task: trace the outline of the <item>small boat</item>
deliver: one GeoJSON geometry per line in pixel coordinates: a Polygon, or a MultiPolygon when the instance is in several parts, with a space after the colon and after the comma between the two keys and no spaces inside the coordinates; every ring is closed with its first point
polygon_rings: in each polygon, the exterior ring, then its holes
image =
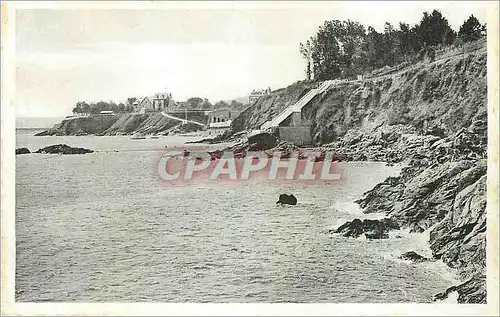
{"type": "Polygon", "coordinates": [[[145,137],[143,134],[138,133],[133,135],[129,138],[131,139],[134,140],[142,139],[146,139],[146,135],[145,137]]]}
{"type": "Polygon", "coordinates": [[[159,139],[159,136],[155,135],[153,135],[149,138],[154,139],[159,139]]]}

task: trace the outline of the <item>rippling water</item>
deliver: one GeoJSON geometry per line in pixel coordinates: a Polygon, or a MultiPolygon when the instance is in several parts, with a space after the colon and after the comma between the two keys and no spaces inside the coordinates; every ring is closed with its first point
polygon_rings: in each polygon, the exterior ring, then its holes
{"type": "Polygon", "coordinates": [[[401,253],[411,250],[429,253],[422,236],[401,232],[386,240],[351,239],[325,233],[325,230],[362,215],[352,201],[389,175],[397,173],[397,168],[378,163],[339,163],[343,180],[340,184],[320,187],[297,184],[278,185],[257,181],[231,186],[214,183],[195,183],[180,187],[165,186],[155,173],[157,153],[166,145],[181,145],[186,138],[164,138],[156,140],[130,140],[125,137],[37,137],[18,133],[17,146],[28,146],[32,151],[46,145],[61,143],[95,149],[100,152],[84,155],[52,155],[30,154],[16,156],[16,301],[102,301],[232,302],[428,302],[434,294],[450,286],[453,280],[439,263],[416,264],[395,260],[401,253]],[[284,192],[294,193],[300,202],[297,206],[279,207],[274,204],[278,195],[284,192]]]}

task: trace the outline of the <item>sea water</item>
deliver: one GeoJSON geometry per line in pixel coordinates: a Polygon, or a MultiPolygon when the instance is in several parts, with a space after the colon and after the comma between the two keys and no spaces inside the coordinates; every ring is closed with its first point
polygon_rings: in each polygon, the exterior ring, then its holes
{"type": "Polygon", "coordinates": [[[399,167],[365,162],[338,163],[342,173],[342,181],[333,185],[275,184],[260,180],[230,185],[213,182],[194,182],[181,186],[168,186],[158,178],[156,164],[159,154],[167,147],[182,146],[187,139],[180,137],[162,137],[158,139],[131,140],[127,137],[34,137],[32,132],[17,133],[17,147],[27,147],[33,151],[44,146],[60,143],[94,149],[95,153],[80,155],[29,154],[16,156],[16,301],[136,302],[302,302],[360,303],[430,302],[433,295],[454,284],[453,275],[444,265],[436,263],[417,264],[397,259],[400,254],[411,250],[430,255],[425,236],[398,231],[385,240],[372,240],[347,238],[327,232],[348,220],[366,217],[353,201],[387,177],[399,173],[399,167]],[[293,193],[298,199],[298,206],[279,207],[275,203],[280,193],[293,193]]]}

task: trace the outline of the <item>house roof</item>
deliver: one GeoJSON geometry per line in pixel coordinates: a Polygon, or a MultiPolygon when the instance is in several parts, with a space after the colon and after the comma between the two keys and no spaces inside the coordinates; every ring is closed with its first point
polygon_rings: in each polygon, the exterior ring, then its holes
{"type": "Polygon", "coordinates": [[[137,100],[132,104],[134,105],[138,105],[142,103],[147,99],[148,100],[151,102],[151,98],[147,96],[145,97],[143,97],[137,100]]]}

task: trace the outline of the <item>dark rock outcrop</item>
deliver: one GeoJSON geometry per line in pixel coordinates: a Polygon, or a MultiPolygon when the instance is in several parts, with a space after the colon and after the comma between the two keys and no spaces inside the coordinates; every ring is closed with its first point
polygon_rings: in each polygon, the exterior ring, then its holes
{"type": "MultiPolygon", "coordinates": [[[[395,187],[388,190],[380,190],[380,186],[366,193],[362,199],[358,201],[368,212],[385,211],[387,215],[394,219],[404,227],[408,227],[413,232],[420,232],[432,227],[429,239],[430,246],[434,259],[440,259],[450,266],[457,269],[459,277],[467,282],[456,287],[460,302],[478,302],[483,303],[486,297],[485,279],[481,278],[486,272],[486,177],[487,165],[485,160],[477,160],[459,159],[459,160],[433,164],[429,166],[412,166],[403,169],[402,174],[397,182],[399,192],[395,192],[395,187]],[[384,200],[393,199],[391,204],[383,204],[384,200]]],[[[395,180],[389,179],[381,184],[390,184],[395,180]]]]}
{"type": "Polygon", "coordinates": [[[455,286],[453,286],[440,293],[434,295],[433,299],[434,301],[443,300],[447,298],[453,292],[458,292],[458,303],[479,304],[486,304],[486,275],[476,275],[469,279],[465,282],[455,286]]]}
{"type": "Polygon", "coordinates": [[[388,218],[378,220],[364,219],[363,221],[359,219],[355,219],[351,221],[346,222],[335,230],[332,232],[340,234],[346,237],[351,237],[356,238],[364,234],[366,238],[371,239],[385,239],[389,238],[388,232],[391,230],[395,230],[399,229],[399,225],[393,220],[388,218]]]}
{"type": "Polygon", "coordinates": [[[75,147],[71,147],[65,144],[60,144],[56,145],[52,145],[47,147],[41,148],[35,152],[33,153],[48,154],[83,154],[92,153],[95,151],[88,149],[75,147]]]}
{"type": "Polygon", "coordinates": [[[403,254],[399,257],[400,259],[414,261],[412,262],[419,263],[429,261],[431,260],[413,251],[410,251],[403,254]]]}
{"type": "Polygon", "coordinates": [[[441,259],[446,263],[452,267],[458,268],[461,276],[466,277],[476,274],[485,272],[486,264],[486,175],[480,176],[480,178],[473,182],[473,179],[464,179],[463,189],[459,190],[451,204],[450,210],[438,224],[433,229],[430,233],[430,242],[434,257],[441,259]],[[466,185],[471,182],[473,184],[466,185]]]}
{"type": "Polygon", "coordinates": [[[23,147],[21,148],[17,148],[15,152],[16,155],[25,154],[29,154],[32,152],[27,148],[23,147]]]}
{"type": "Polygon", "coordinates": [[[261,151],[270,149],[276,146],[277,145],[277,141],[276,137],[269,133],[260,133],[258,134],[252,135],[248,137],[249,151],[261,151]]]}
{"type": "Polygon", "coordinates": [[[395,201],[401,196],[404,186],[400,177],[389,177],[384,181],[376,185],[373,189],[365,193],[363,198],[355,201],[357,203],[364,209],[364,213],[371,213],[378,212],[387,211],[391,209],[395,201]]]}
{"type": "Polygon", "coordinates": [[[281,194],[279,197],[278,202],[277,200],[276,204],[281,204],[296,205],[297,203],[297,199],[293,194],[287,195],[289,194],[281,194]]]}

